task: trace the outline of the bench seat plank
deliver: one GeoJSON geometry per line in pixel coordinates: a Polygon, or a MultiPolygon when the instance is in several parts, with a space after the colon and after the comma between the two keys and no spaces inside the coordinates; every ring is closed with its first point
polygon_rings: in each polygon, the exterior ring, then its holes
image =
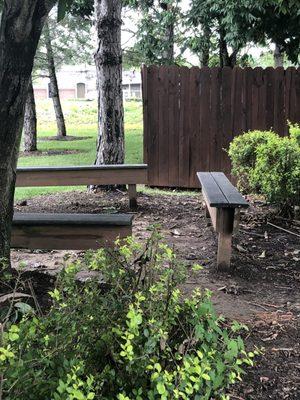
{"type": "Polygon", "coordinates": [[[205,199],[210,207],[223,208],[237,208],[241,207],[245,208],[250,206],[244,198],[232,184],[224,174],[220,172],[198,172],[197,175],[199,180],[201,184],[205,199]]]}
{"type": "Polygon", "coordinates": [[[210,172],[198,172],[197,175],[202,187],[202,190],[205,195],[206,199],[209,203],[210,208],[211,207],[224,207],[228,206],[228,201],[218,185],[210,172]]]}
{"type": "Polygon", "coordinates": [[[61,186],[113,185],[116,184],[120,185],[133,184],[147,184],[148,175],[147,174],[147,164],[130,165],[122,164],[120,165],[83,166],[51,167],[28,167],[18,168],[17,170],[16,187],[61,186]]]}
{"type": "Polygon", "coordinates": [[[212,176],[223,193],[227,200],[231,208],[232,207],[238,207],[245,208],[249,207],[249,204],[239,192],[231,183],[225,175],[224,173],[220,172],[211,172],[212,176]]]}
{"type": "Polygon", "coordinates": [[[13,220],[11,245],[15,248],[58,250],[76,250],[99,249],[100,247],[113,245],[117,237],[124,238],[132,234],[132,215],[118,214],[107,215],[87,214],[51,214],[29,213],[16,213],[13,220]]]}

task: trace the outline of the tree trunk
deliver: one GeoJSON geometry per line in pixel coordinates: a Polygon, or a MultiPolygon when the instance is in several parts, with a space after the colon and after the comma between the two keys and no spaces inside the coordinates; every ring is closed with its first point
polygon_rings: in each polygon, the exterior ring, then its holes
{"type": "Polygon", "coordinates": [[[203,37],[204,41],[203,46],[201,52],[200,59],[200,63],[201,67],[204,67],[209,65],[210,51],[210,47],[211,31],[209,27],[205,26],[204,25],[203,32],[203,37]]]}
{"type": "MultiPolygon", "coordinates": [[[[166,64],[170,65],[174,64],[174,20],[170,20],[170,23],[167,25],[165,33],[165,41],[166,45],[165,49],[163,53],[163,63],[166,64]]],[[[164,8],[168,13],[172,12],[173,6],[172,4],[164,4],[163,10],[164,8]]]]}
{"type": "Polygon", "coordinates": [[[25,107],[24,125],[23,129],[24,141],[24,148],[25,152],[30,152],[37,151],[37,128],[36,107],[34,93],[32,82],[32,78],[31,78],[28,85],[28,89],[25,107]]]}
{"type": "Polygon", "coordinates": [[[50,82],[49,88],[50,92],[50,96],[52,99],[55,113],[58,132],[57,133],[57,138],[62,138],[67,135],[64,117],[61,105],[58,85],[57,81],[55,64],[51,39],[50,31],[48,22],[46,22],[44,31],[47,56],[48,69],[50,82]]]}
{"type": "Polygon", "coordinates": [[[275,46],[274,55],[274,64],[275,68],[278,67],[283,67],[284,65],[284,54],[281,49],[279,45],[276,44],[275,46]]]}
{"type": "Polygon", "coordinates": [[[237,57],[239,50],[240,49],[234,49],[230,56],[228,50],[228,48],[224,33],[221,28],[219,35],[219,48],[220,66],[223,67],[227,66],[232,68],[236,65],[237,61],[237,57]]]}
{"type": "Polygon", "coordinates": [[[95,54],[95,60],[97,75],[98,103],[98,132],[97,153],[95,163],[96,165],[107,164],[120,164],[124,163],[124,124],[123,107],[122,84],[122,61],[121,38],[121,22],[122,0],[95,0],[96,24],[98,43],[98,48],[95,54]]]}
{"type": "Polygon", "coordinates": [[[43,0],[13,0],[4,2],[1,18],[0,35],[0,148],[0,258],[3,267],[9,265],[10,259],[10,243],[11,225],[13,214],[13,204],[17,161],[23,125],[25,100],[27,95],[28,83],[31,75],[35,53],[45,17],[54,2],[43,0]]]}

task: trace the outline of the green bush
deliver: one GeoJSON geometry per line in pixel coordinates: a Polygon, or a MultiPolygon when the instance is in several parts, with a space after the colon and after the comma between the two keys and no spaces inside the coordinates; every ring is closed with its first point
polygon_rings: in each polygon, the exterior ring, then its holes
{"type": "Polygon", "coordinates": [[[287,137],[283,138],[274,138],[263,145],[259,145],[257,149],[257,161],[254,170],[252,179],[260,186],[261,191],[269,202],[278,204],[284,207],[298,205],[300,202],[300,148],[297,142],[287,137]]]}
{"type": "Polygon", "coordinates": [[[300,125],[298,124],[293,124],[289,123],[289,130],[291,139],[296,141],[300,147],[300,125]]]}
{"type": "MultiPolygon", "coordinates": [[[[56,287],[51,293],[53,304],[46,316],[27,311],[19,323],[6,323],[1,336],[0,355],[0,366],[3,377],[2,398],[9,400],[79,400],[100,399],[104,400],[207,399],[228,399],[227,388],[242,378],[243,365],[253,365],[254,353],[245,353],[243,340],[237,332],[245,328],[236,323],[228,324],[221,317],[217,317],[210,301],[210,293],[196,290],[190,298],[183,298],[177,285],[185,280],[185,267],[179,263],[173,251],[162,242],[159,234],[154,232],[145,247],[129,239],[113,251],[103,250],[88,256],[85,265],[70,265],[61,273],[56,287]],[[99,276],[79,285],[75,278],[79,269],[87,266],[106,281],[104,287],[99,276]]],[[[12,305],[6,321],[13,315],[15,309],[12,305]]]]}
{"type": "Polygon", "coordinates": [[[260,192],[260,188],[258,182],[253,179],[253,172],[256,164],[257,156],[257,149],[259,145],[267,143],[268,141],[278,137],[278,135],[271,131],[257,131],[259,130],[245,133],[234,138],[230,145],[228,153],[232,164],[232,173],[236,176],[238,181],[237,184],[240,190],[247,192],[260,192]]]}
{"type": "Polygon", "coordinates": [[[272,132],[255,131],[246,133],[235,138],[230,145],[229,153],[232,163],[232,172],[237,178],[239,188],[249,193],[263,194],[267,201],[279,205],[281,209],[290,212],[295,205],[299,205],[300,199],[300,163],[299,128],[295,125],[290,127],[290,137],[280,137],[272,132]]]}

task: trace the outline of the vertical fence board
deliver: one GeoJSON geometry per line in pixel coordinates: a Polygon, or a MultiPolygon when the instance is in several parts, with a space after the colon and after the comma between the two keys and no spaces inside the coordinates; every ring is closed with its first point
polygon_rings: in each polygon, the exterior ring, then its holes
{"type": "Polygon", "coordinates": [[[230,176],[230,161],[225,151],[234,136],[246,131],[256,129],[273,129],[282,136],[288,133],[287,120],[300,124],[300,69],[290,68],[286,70],[269,68],[242,69],[238,68],[192,68],[172,66],[170,67],[143,67],[142,74],[143,83],[144,125],[144,159],[149,165],[149,186],[192,187],[199,187],[194,173],[199,170],[222,171],[230,176]]]}
{"type": "Polygon", "coordinates": [[[210,110],[210,69],[207,67],[205,67],[200,70],[200,116],[199,147],[198,152],[199,150],[201,154],[201,158],[199,164],[202,171],[207,171],[209,168],[209,161],[210,129],[210,123],[211,119],[210,110]]]}
{"type": "Polygon", "coordinates": [[[209,159],[210,159],[209,168],[210,171],[218,171],[222,168],[222,164],[219,155],[222,154],[222,136],[221,113],[222,113],[221,106],[221,67],[216,67],[211,69],[211,112],[210,117],[211,121],[210,125],[211,127],[210,150],[210,154],[209,159]]]}
{"type": "Polygon", "coordinates": [[[169,126],[169,186],[174,187],[179,187],[179,110],[179,85],[180,81],[179,70],[176,66],[170,66],[169,69],[169,102],[168,115],[164,117],[168,118],[169,126]]]}
{"type": "Polygon", "coordinates": [[[149,110],[148,121],[149,126],[148,133],[148,147],[147,151],[148,157],[148,164],[150,167],[148,171],[148,181],[149,185],[159,185],[159,138],[158,134],[159,128],[159,114],[158,91],[159,87],[158,83],[158,68],[154,66],[150,66],[148,70],[147,81],[152,83],[148,87],[148,112],[149,110]]]}
{"type": "Polygon", "coordinates": [[[190,131],[189,130],[189,120],[188,116],[189,112],[189,78],[190,70],[186,67],[182,67],[180,77],[180,101],[179,142],[179,183],[180,187],[188,187],[189,183],[190,169],[189,140],[190,131]]]}
{"type": "Polygon", "coordinates": [[[273,127],[275,132],[279,132],[284,135],[285,131],[286,122],[285,117],[285,111],[284,80],[284,68],[279,67],[274,70],[274,108],[273,112],[274,118],[274,123],[273,127]]]}
{"type": "Polygon", "coordinates": [[[189,187],[197,187],[198,183],[196,177],[196,172],[200,169],[200,165],[201,155],[198,148],[197,143],[199,135],[200,123],[200,113],[199,104],[200,78],[200,69],[197,67],[192,67],[190,71],[189,89],[190,107],[189,118],[190,122],[190,140],[189,144],[190,160],[190,166],[191,172],[189,178],[189,187]]]}
{"type": "Polygon", "coordinates": [[[160,186],[168,186],[169,180],[169,141],[168,137],[169,133],[168,118],[167,120],[168,110],[169,83],[168,72],[168,68],[164,66],[159,69],[159,96],[158,100],[159,108],[159,166],[159,182],[160,186]]]}

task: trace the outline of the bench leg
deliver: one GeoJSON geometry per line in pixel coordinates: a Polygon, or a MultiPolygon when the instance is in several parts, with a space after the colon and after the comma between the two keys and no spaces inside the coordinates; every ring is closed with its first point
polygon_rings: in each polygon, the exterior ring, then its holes
{"type": "Polygon", "coordinates": [[[210,218],[210,215],[209,210],[205,202],[203,203],[204,207],[205,217],[208,218],[210,218]]]}
{"type": "Polygon", "coordinates": [[[128,187],[129,202],[129,206],[132,210],[133,209],[137,207],[137,197],[136,184],[129,184],[128,187]]]}
{"type": "Polygon", "coordinates": [[[230,233],[222,233],[220,232],[218,236],[218,243],[217,264],[217,270],[220,271],[226,272],[226,271],[230,272],[230,267],[232,248],[232,234],[230,233]]]}
{"type": "Polygon", "coordinates": [[[234,216],[235,210],[230,208],[226,208],[222,209],[218,209],[217,218],[218,245],[217,262],[217,270],[220,271],[226,272],[230,271],[230,265],[232,249],[232,235],[234,227],[234,216]]]}

